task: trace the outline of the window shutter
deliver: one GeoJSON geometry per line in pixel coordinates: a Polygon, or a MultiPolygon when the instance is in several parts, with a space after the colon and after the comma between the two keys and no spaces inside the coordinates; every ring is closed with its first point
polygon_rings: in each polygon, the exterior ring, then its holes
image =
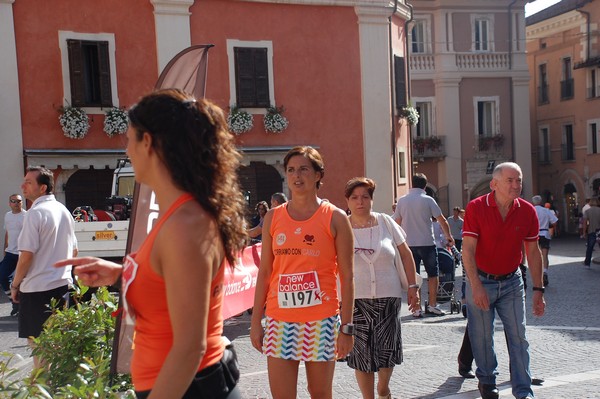
{"type": "Polygon", "coordinates": [[[270,102],[269,89],[268,64],[267,55],[267,48],[258,48],[254,50],[254,60],[256,84],[256,106],[268,108],[271,104],[270,102]]]}
{"type": "Polygon", "coordinates": [[[110,107],[113,105],[112,100],[111,77],[110,71],[109,50],[109,45],[107,41],[98,42],[98,57],[100,96],[101,106],[106,107],[110,107]]]}
{"type": "Polygon", "coordinates": [[[394,56],[394,64],[395,84],[396,106],[398,112],[407,105],[406,80],[405,65],[405,61],[404,57],[394,56]]]}
{"type": "Polygon", "coordinates": [[[267,48],[236,48],[234,50],[235,59],[236,81],[236,88],[237,106],[242,107],[266,107],[270,106],[268,73],[267,48]]]}
{"type": "Polygon", "coordinates": [[[69,70],[71,90],[70,96],[71,96],[70,102],[72,106],[77,107],[84,106],[85,102],[84,98],[85,94],[83,68],[83,61],[82,44],[81,40],[76,40],[68,39],[67,41],[69,64],[69,70]]]}

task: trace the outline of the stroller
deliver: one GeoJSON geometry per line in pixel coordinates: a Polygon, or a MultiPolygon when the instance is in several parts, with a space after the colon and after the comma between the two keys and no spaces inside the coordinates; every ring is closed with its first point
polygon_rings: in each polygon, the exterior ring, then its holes
{"type": "MultiPolygon", "coordinates": [[[[439,268],[439,283],[436,298],[438,303],[443,303],[450,302],[450,314],[461,312],[461,302],[456,300],[455,291],[455,268],[459,266],[461,261],[461,256],[457,249],[453,246],[450,251],[444,248],[437,248],[437,253],[439,268]]],[[[426,300],[425,304],[426,314],[428,304],[426,300]]]]}

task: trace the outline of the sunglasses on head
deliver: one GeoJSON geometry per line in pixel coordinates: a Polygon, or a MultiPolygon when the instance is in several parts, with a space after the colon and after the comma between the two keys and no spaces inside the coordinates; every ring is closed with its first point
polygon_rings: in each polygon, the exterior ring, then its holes
{"type": "Polygon", "coordinates": [[[15,203],[20,203],[23,201],[19,199],[10,199],[10,203],[17,204],[15,203]]]}

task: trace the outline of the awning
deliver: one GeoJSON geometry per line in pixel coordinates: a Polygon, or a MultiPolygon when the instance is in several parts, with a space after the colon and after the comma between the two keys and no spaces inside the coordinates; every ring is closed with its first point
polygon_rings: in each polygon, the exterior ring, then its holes
{"type": "Polygon", "coordinates": [[[24,149],[24,156],[26,165],[31,166],[43,166],[49,169],[55,169],[59,168],[66,169],[88,169],[92,168],[97,169],[116,169],[118,160],[126,157],[125,149],[96,149],[92,150],[88,149],[79,150],[65,149],[24,149]]]}

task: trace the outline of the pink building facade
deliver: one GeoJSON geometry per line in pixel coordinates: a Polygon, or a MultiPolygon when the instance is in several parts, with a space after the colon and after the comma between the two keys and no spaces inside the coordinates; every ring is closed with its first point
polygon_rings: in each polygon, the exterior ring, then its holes
{"type": "Polygon", "coordinates": [[[410,10],[403,1],[367,0],[330,1],[303,0],[287,1],[261,0],[141,0],[90,2],[55,1],[47,4],[34,0],[0,0],[0,50],[6,60],[0,64],[1,100],[0,133],[7,144],[0,149],[0,162],[5,172],[0,185],[0,200],[19,189],[25,165],[40,164],[55,170],[57,197],[71,208],[80,205],[101,207],[104,197],[109,196],[111,175],[126,146],[123,134],[110,137],[103,130],[104,112],[111,107],[129,107],[142,95],[152,90],[160,72],[172,57],[192,44],[214,44],[209,54],[206,96],[227,110],[240,101],[242,54],[252,54],[256,69],[252,78],[261,82],[263,98],[251,100],[244,108],[254,116],[254,128],[238,136],[238,144],[244,155],[244,166],[240,173],[251,204],[268,199],[273,192],[287,190],[282,160],[288,149],[296,145],[312,145],[319,149],[325,158],[326,170],[321,196],[344,208],[343,188],[348,178],[365,175],[375,179],[378,184],[375,207],[381,211],[390,211],[392,201],[407,190],[410,165],[407,128],[395,117],[394,88],[397,80],[393,74],[393,58],[404,59],[405,39],[405,21],[410,18],[410,10]],[[65,138],[58,121],[60,107],[80,104],[90,117],[90,130],[83,139],[65,138]],[[290,125],[282,134],[267,133],[261,122],[267,106],[284,106],[290,125]]]}
{"type": "Polygon", "coordinates": [[[527,18],[527,44],[529,69],[532,76],[530,99],[533,158],[536,171],[535,185],[537,192],[558,211],[562,230],[569,233],[578,233],[579,213],[586,199],[600,194],[600,47],[597,36],[600,19],[600,2],[563,0],[550,8],[527,18]]]}
{"type": "Polygon", "coordinates": [[[430,191],[445,212],[449,212],[455,206],[466,206],[468,201],[489,191],[489,184],[494,166],[504,161],[516,161],[524,171],[524,197],[531,197],[533,184],[531,159],[530,126],[528,107],[529,74],[525,54],[525,32],[524,1],[492,1],[475,0],[465,1],[417,0],[411,3],[415,8],[409,39],[410,63],[411,101],[421,115],[420,123],[411,129],[414,170],[428,175],[430,191]]]}

